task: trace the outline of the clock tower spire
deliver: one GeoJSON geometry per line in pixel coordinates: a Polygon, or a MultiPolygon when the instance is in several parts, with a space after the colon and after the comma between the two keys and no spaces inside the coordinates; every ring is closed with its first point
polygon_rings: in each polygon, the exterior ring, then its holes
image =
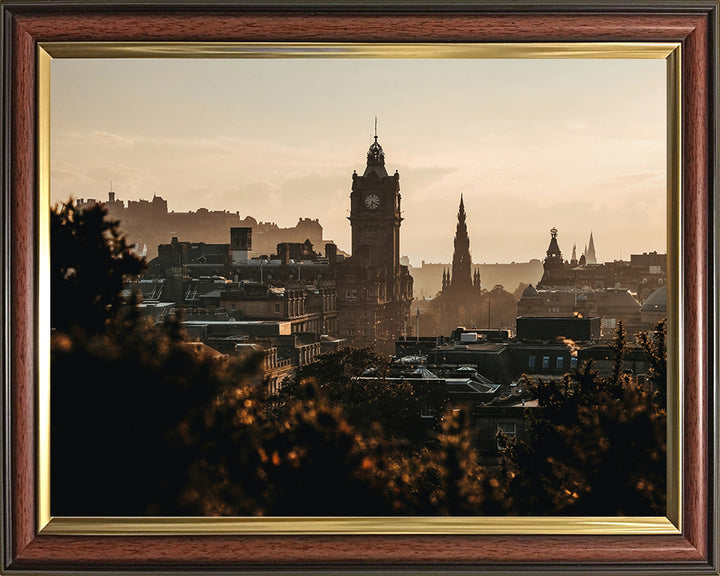
{"type": "Polygon", "coordinates": [[[369,147],[366,166],[362,176],[353,172],[352,183],[350,220],[352,229],[352,254],[365,257],[372,266],[389,268],[394,275],[399,269],[399,232],[401,223],[399,174],[397,170],[392,176],[388,175],[385,165],[385,154],[375,133],[374,141],[369,147]]]}

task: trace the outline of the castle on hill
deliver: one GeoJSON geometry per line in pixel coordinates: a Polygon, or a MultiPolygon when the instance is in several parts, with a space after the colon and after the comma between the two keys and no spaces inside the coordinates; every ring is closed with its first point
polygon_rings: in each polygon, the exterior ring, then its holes
{"type": "MultiPolygon", "coordinates": [[[[252,228],[253,238],[253,254],[258,255],[272,254],[280,243],[302,243],[308,240],[315,246],[323,246],[323,228],[318,219],[300,218],[294,227],[282,228],[273,222],[261,222],[250,216],[241,218],[239,212],[221,211],[212,211],[205,208],[187,212],[168,211],[168,204],[165,199],[157,195],[151,200],[124,201],[116,198],[116,194],[111,191],[107,201],[102,201],[110,217],[120,221],[120,228],[127,236],[130,243],[136,245],[136,250],[151,259],[158,255],[158,245],[169,243],[174,236],[188,242],[213,244],[226,242],[229,229],[236,227],[252,228]]],[[[77,206],[82,207],[99,202],[97,199],[78,199],[77,206]]]]}

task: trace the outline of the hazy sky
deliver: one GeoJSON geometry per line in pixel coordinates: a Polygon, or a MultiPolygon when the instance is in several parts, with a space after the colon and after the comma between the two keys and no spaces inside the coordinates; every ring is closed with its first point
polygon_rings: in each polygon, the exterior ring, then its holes
{"type": "Polygon", "coordinates": [[[170,210],[223,209],[292,227],[300,217],[320,218],[325,238],[350,251],[349,199],[352,171],[363,171],[376,117],[389,174],[399,170],[404,221],[401,230],[401,250],[413,263],[451,261],[459,195],[464,193],[473,262],[507,262],[543,258],[552,226],[558,228],[560,249],[568,260],[575,241],[580,255],[592,229],[600,262],[639,252],[666,249],[666,68],[664,60],[298,59],[144,60],[58,59],[51,63],[51,195],[53,202],[73,197],[106,199],[111,182],[118,199],[166,198],[170,210]]]}

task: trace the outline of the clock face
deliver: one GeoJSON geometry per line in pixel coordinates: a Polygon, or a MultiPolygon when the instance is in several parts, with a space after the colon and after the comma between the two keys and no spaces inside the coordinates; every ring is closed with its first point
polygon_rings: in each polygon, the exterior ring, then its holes
{"type": "Polygon", "coordinates": [[[372,210],[376,209],[379,205],[380,204],[380,200],[378,196],[374,194],[369,194],[365,199],[365,203],[367,207],[368,208],[372,210]]]}

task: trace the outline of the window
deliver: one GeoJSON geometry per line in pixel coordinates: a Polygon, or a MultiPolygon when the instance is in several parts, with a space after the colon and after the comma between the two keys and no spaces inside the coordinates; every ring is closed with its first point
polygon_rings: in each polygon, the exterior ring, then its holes
{"type": "Polygon", "coordinates": [[[346,291],[346,298],[349,299],[356,299],[357,297],[357,288],[347,288],[346,291]]]}
{"type": "Polygon", "coordinates": [[[274,312],[276,313],[280,313],[280,304],[275,304],[274,307],[274,312]]]}
{"type": "Polygon", "coordinates": [[[421,418],[434,418],[436,413],[435,407],[434,407],[433,403],[428,401],[424,403],[421,409],[421,413],[420,414],[421,418]]]}
{"type": "Polygon", "coordinates": [[[498,430],[507,436],[515,437],[517,432],[517,426],[515,422],[502,422],[498,424],[498,430]]]}
{"type": "Polygon", "coordinates": [[[550,360],[549,356],[544,356],[542,362],[542,368],[544,369],[548,369],[549,367],[549,362],[550,360]]]}
{"type": "Polygon", "coordinates": [[[528,367],[531,368],[535,368],[536,360],[536,356],[534,355],[530,355],[528,359],[528,367]]]}
{"type": "Polygon", "coordinates": [[[563,361],[564,361],[563,357],[557,357],[556,360],[556,366],[555,364],[556,369],[561,370],[563,369],[563,361]]]}
{"type": "Polygon", "coordinates": [[[570,360],[570,365],[573,369],[577,367],[577,357],[573,356],[570,360]]]}

